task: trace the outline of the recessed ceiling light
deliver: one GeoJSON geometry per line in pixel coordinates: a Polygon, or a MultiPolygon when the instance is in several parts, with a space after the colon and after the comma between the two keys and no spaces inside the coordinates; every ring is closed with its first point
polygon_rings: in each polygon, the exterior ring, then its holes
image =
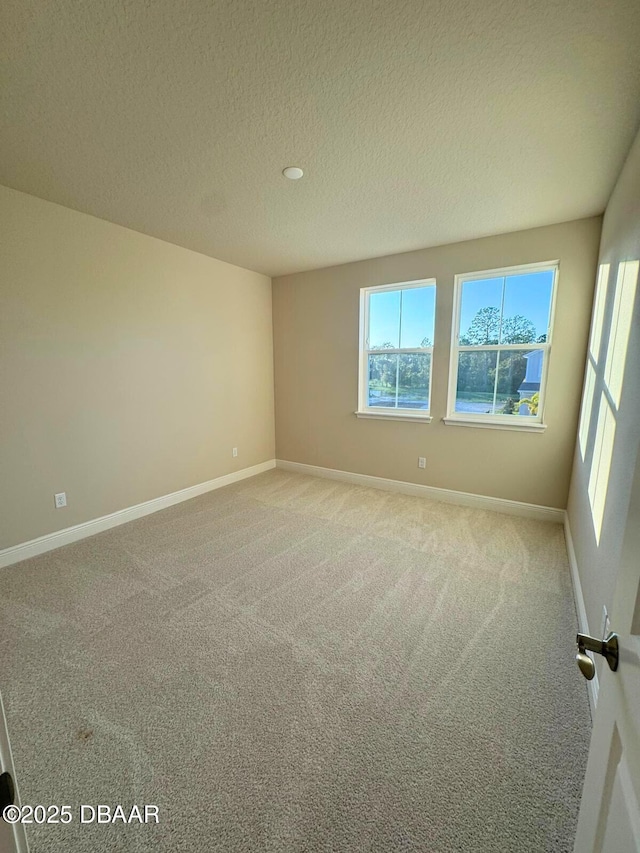
{"type": "Polygon", "coordinates": [[[289,179],[294,180],[300,179],[303,175],[303,170],[297,167],[290,166],[285,168],[282,173],[286,177],[289,179]]]}

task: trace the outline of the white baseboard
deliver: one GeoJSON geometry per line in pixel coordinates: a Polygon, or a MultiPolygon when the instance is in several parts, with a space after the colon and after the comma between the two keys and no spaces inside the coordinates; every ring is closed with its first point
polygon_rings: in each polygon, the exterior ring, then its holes
{"type": "Polygon", "coordinates": [[[432,499],[439,501],[509,514],[533,519],[563,523],[565,516],[565,510],[561,509],[445,489],[429,486],[326,468],[278,459],[276,465],[279,469],[320,477],[338,480],[358,485],[432,499]]]}
{"type": "Polygon", "coordinates": [[[5,549],[0,551],[0,568],[2,568],[74,542],[198,496],[275,468],[277,462],[273,459],[262,463],[145,502],[35,539],[5,549]]]}
{"type": "MultiPolygon", "coordinates": [[[[564,528],[566,544],[570,568],[579,627],[580,633],[591,634],[589,627],[585,603],[578,568],[574,546],[569,521],[568,514],[565,510],[564,517],[564,528]]],[[[593,679],[588,682],[589,698],[593,717],[597,705],[599,686],[598,677],[597,672],[593,679]]]]}

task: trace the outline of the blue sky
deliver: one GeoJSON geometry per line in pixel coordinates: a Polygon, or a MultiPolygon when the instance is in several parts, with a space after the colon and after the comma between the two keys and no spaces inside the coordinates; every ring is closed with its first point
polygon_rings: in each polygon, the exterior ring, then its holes
{"type": "Polygon", "coordinates": [[[389,342],[394,347],[419,347],[426,336],[433,342],[434,332],[435,300],[435,287],[429,286],[422,288],[414,288],[402,291],[402,328],[400,341],[400,309],[401,291],[385,291],[371,294],[369,310],[370,348],[389,342]]]}
{"type": "MultiPolygon", "coordinates": [[[[400,291],[384,291],[371,294],[369,312],[370,348],[390,343],[394,347],[419,347],[423,338],[428,337],[433,343],[434,333],[435,299],[436,288],[432,286],[414,288],[402,291],[402,338],[400,342],[400,291]]],[[[536,338],[547,333],[553,280],[553,271],[544,271],[506,277],[504,318],[520,314],[532,321],[536,329],[536,338]]],[[[460,330],[462,334],[466,332],[478,310],[487,307],[501,308],[503,280],[501,276],[495,279],[480,279],[465,282],[463,286],[460,330]]]]}
{"type": "MultiPolygon", "coordinates": [[[[547,333],[548,327],[553,277],[553,271],[538,272],[506,277],[504,312],[505,318],[519,314],[532,321],[536,328],[536,338],[547,333]]],[[[466,332],[478,310],[487,307],[501,308],[503,277],[493,279],[482,279],[463,283],[460,331],[462,335],[466,332]]]]}

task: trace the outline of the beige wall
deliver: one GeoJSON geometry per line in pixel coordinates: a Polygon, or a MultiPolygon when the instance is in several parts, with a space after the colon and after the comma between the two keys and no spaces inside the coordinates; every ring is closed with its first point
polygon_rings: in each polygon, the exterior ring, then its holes
{"type": "Polygon", "coordinates": [[[570,478],[601,223],[600,216],[589,219],[355,263],[273,279],[277,456],[281,459],[548,506],[565,507],[570,478]],[[448,426],[440,422],[445,413],[452,314],[453,274],[556,259],[561,261],[545,418],[549,428],[542,434],[448,426]],[[432,388],[432,424],[356,419],[357,400],[359,288],[430,277],[437,278],[437,312],[432,388]],[[427,457],[426,471],[417,468],[418,455],[427,457]]]}
{"type": "Polygon", "coordinates": [[[274,458],[271,279],[12,190],[0,188],[1,249],[0,256],[0,399],[0,549],[274,458]],[[69,507],[56,511],[52,495],[66,490],[69,507]],[[239,458],[232,459],[232,446],[239,447],[239,458]]]}
{"type": "MultiPolygon", "coordinates": [[[[640,287],[636,292],[634,309],[628,312],[630,323],[619,408],[615,416],[615,438],[608,468],[609,454],[605,454],[602,469],[604,475],[598,488],[606,498],[605,511],[600,528],[597,512],[594,521],[589,494],[589,484],[598,468],[598,455],[595,451],[598,417],[603,391],[603,368],[612,357],[612,314],[616,291],[620,286],[620,271],[623,264],[628,263],[627,270],[634,269],[633,263],[640,259],[640,133],[630,153],[605,212],[600,253],[600,264],[609,265],[608,296],[605,307],[601,345],[596,357],[600,365],[592,403],[585,406],[584,416],[589,427],[584,461],[580,448],[576,449],[568,512],[590,632],[598,634],[601,626],[603,604],[611,611],[612,598],[629,505],[634,470],[640,439],[640,287]]],[[[627,281],[627,288],[637,283],[633,274],[627,281]]]]}

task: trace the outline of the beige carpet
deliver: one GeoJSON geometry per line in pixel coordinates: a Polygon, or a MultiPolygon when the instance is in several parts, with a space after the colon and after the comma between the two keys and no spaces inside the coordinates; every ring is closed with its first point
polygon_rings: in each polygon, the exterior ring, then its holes
{"type": "Polygon", "coordinates": [[[291,851],[552,852],[571,851],[590,728],[586,687],[573,661],[576,622],[562,527],[277,471],[273,471],[0,572],[0,687],[5,701],[24,803],[89,804],[158,804],[161,823],[151,826],[71,825],[33,827],[29,834],[33,853],[107,851],[291,851]]]}

